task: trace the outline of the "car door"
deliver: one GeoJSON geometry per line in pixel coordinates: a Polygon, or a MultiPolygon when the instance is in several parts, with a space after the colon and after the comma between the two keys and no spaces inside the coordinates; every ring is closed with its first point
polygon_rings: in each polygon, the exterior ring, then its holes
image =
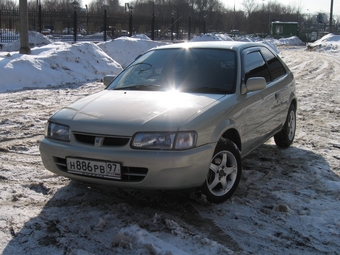
{"type": "Polygon", "coordinates": [[[243,93],[242,98],[244,107],[243,116],[243,145],[242,154],[246,154],[251,150],[271,137],[276,124],[273,117],[278,113],[274,112],[278,110],[278,103],[274,96],[276,92],[274,87],[270,86],[271,79],[267,63],[263,57],[259,47],[247,48],[242,53],[243,80],[245,85],[247,79],[254,77],[264,77],[267,83],[267,87],[261,90],[243,93]]]}
{"type": "Polygon", "coordinates": [[[274,91],[274,98],[276,102],[273,106],[276,107],[272,109],[274,115],[273,118],[273,126],[278,128],[286,118],[289,106],[289,100],[291,91],[288,85],[290,84],[291,78],[287,76],[287,71],[278,56],[274,55],[270,50],[264,47],[261,47],[261,53],[267,63],[270,75],[270,81],[267,85],[268,89],[274,91]]]}

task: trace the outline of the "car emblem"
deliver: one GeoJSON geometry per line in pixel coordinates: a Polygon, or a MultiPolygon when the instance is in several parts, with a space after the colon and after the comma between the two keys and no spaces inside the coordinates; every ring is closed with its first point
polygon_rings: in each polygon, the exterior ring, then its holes
{"type": "Polygon", "coordinates": [[[102,137],[95,137],[95,140],[94,145],[97,147],[101,146],[103,144],[104,138],[102,137]]]}

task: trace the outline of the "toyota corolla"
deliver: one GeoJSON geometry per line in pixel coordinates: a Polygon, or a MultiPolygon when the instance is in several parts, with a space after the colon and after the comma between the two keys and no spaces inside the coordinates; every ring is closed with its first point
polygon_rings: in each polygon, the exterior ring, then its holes
{"type": "Polygon", "coordinates": [[[272,137],[279,147],[289,147],[292,143],[295,135],[297,102],[294,77],[291,71],[276,53],[269,47],[261,43],[237,42],[190,42],[192,43],[175,44],[152,49],[137,58],[109,83],[105,90],[81,99],[62,109],[50,117],[46,126],[45,136],[40,143],[40,150],[43,163],[47,169],[59,175],[82,181],[128,188],[151,189],[178,189],[199,187],[210,202],[221,203],[230,197],[235,191],[239,183],[242,171],[242,158],[272,137]]]}

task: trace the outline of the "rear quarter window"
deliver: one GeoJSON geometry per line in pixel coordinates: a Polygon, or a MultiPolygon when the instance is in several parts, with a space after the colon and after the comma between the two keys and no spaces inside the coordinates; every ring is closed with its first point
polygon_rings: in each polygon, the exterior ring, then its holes
{"type": "Polygon", "coordinates": [[[271,80],[274,80],[286,74],[286,71],[283,65],[279,59],[271,52],[266,48],[261,48],[261,52],[267,62],[271,78],[271,80]]]}

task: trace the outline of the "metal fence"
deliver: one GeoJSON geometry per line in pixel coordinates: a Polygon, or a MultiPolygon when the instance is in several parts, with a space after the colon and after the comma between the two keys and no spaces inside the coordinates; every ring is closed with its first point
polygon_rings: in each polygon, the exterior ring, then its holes
{"type": "MultiPolygon", "coordinates": [[[[133,33],[142,33],[151,36],[151,28],[154,28],[155,39],[173,39],[174,35],[178,39],[186,39],[189,33],[194,30],[190,28],[190,24],[195,24],[193,27],[204,26],[190,20],[179,20],[155,19],[153,25],[151,15],[133,15],[130,13],[118,13],[112,14],[104,12],[95,14],[80,10],[81,11],[57,12],[59,11],[49,12],[41,11],[41,7],[37,10],[28,10],[28,26],[30,31],[38,31],[45,35],[49,35],[50,39],[61,40],[104,40],[124,35],[129,35],[129,30],[132,29],[133,33]],[[181,27],[177,26],[181,21],[181,27]],[[76,33],[74,30],[76,27],[76,33]]],[[[0,42],[11,42],[17,40],[19,36],[20,27],[19,12],[18,8],[11,10],[0,10],[0,42]]]]}
{"type": "Polygon", "coordinates": [[[16,40],[20,37],[18,32],[20,27],[19,26],[19,11],[17,10],[0,10],[0,42],[11,42],[16,40]]]}

